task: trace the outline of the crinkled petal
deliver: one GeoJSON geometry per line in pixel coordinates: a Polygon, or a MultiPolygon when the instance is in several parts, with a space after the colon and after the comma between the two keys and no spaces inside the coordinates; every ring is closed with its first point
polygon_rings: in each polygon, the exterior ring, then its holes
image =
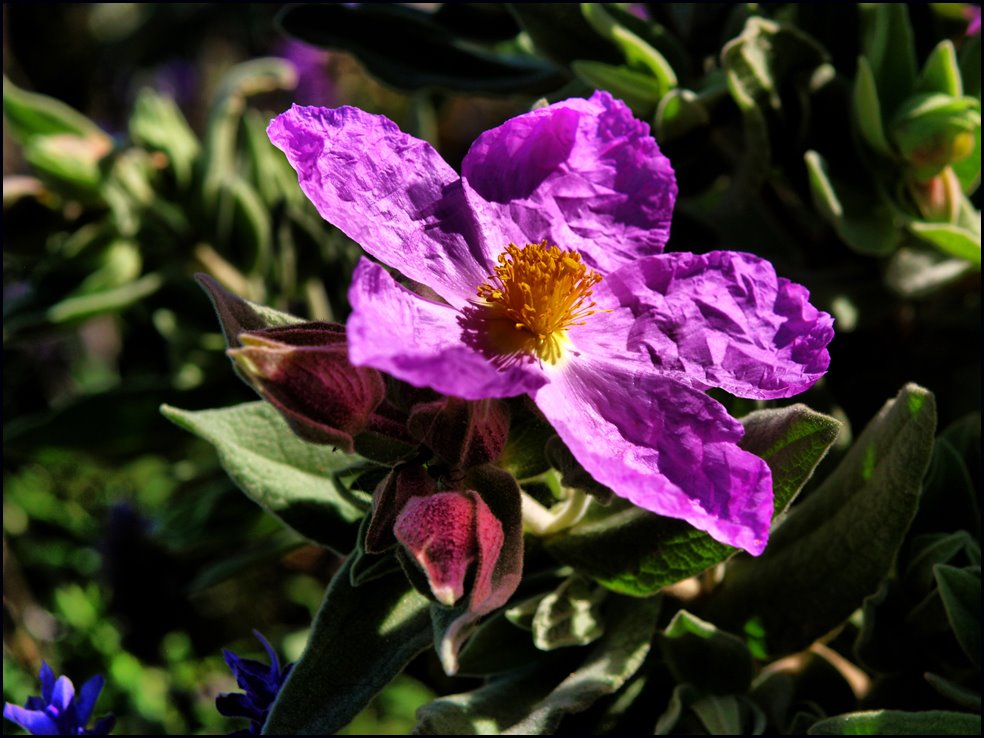
{"type": "Polygon", "coordinates": [[[621,366],[596,360],[572,362],[549,384],[536,391],[534,400],[574,455],[593,478],[640,507],[665,516],[683,519],[720,541],[759,555],[767,540],[773,508],[771,473],[764,461],[736,446],[744,430],[715,400],[668,377],[627,371],[621,366]]]}
{"type": "Polygon", "coordinates": [[[389,119],[350,107],[332,109],[294,106],[273,120],[267,130],[271,141],[283,151],[297,172],[301,188],[325,219],[340,229],[372,255],[416,281],[428,285],[450,303],[460,306],[475,295],[476,288],[484,282],[488,269],[488,257],[477,244],[478,229],[463,196],[458,175],[429,144],[403,132],[389,119]]]}
{"type": "Polygon", "coordinates": [[[42,711],[28,710],[24,708],[7,702],[4,707],[3,717],[15,723],[33,735],[60,735],[60,730],[55,720],[42,711]]]}
{"type": "Polygon", "coordinates": [[[520,395],[534,390],[547,380],[536,363],[518,361],[504,367],[498,367],[484,354],[466,343],[466,321],[462,313],[449,306],[432,302],[397,284],[382,267],[363,259],[354,272],[349,297],[353,310],[347,325],[350,359],[353,364],[370,366],[418,387],[430,387],[444,394],[471,400],[520,395]]]}
{"type": "Polygon", "coordinates": [[[592,267],[605,274],[638,257],[662,252],[667,240],[678,187],[669,161],[660,151],[646,124],[634,118],[629,108],[606,92],[596,92],[589,100],[571,99],[521,115],[479,136],[462,163],[462,178],[488,205],[483,208],[472,202],[472,211],[487,221],[490,215],[511,242],[537,243],[545,239],[565,249],[577,249],[592,267]]]}
{"type": "Polygon", "coordinates": [[[719,387],[737,396],[766,399],[792,396],[812,386],[825,372],[830,361],[826,346],[833,337],[833,318],[810,304],[806,288],[777,277],[771,263],[749,254],[723,251],[705,254],[669,253],[641,260],[607,276],[604,283],[637,318],[628,339],[629,349],[647,352],[655,368],[696,388],[719,387]]]}

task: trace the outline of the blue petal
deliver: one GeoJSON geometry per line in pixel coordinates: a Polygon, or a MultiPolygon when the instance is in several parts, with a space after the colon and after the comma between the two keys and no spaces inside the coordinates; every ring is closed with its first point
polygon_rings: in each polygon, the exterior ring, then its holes
{"type": "Polygon", "coordinates": [[[98,719],[95,723],[92,729],[86,731],[85,735],[108,735],[115,725],[116,719],[114,715],[107,715],[98,719]]]}
{"type": "Polygon", "coordinates": [[[254,636],[261,642],[269,657],[272,669],[274,672],[279,673],[280,669],[280,663],[279,658],[276,652],[264,637],[258,630],[254,629],[253,632],[254,636]]]}
{"type": "Polygon", "coordinates": [[[67,676],[61,676],[57,680],[52,691],[51,698],[47,701],[50,706],[57,708],[58,712],[62,713],[68,708],[74,697],[75,693],[74,686],[67,676]]]}
{"type": "Polygon", "coordinates": [[[50,704],[52,699],[52,694],[55,681],[55,676],[53,671],[46,661],[42,661],[42,664],[40,672],[41,696],[45,704],[50,704]]]}
{"type": "Polygon", "coordinates": [[[5,718],[15,723],[33,735],[60,735],[60,730],[56,722],[48,715],[40,711],[29,710],[6,702],[3,714],[5,718]]]}
{"type": "Polygon", "coordinates": [[[43,711],[46,706],[45,701],[41,697],[31,696],[27,698],[25,705],[26,709],[32,711],[43,711]]]}
{"type": "Polygon", "coordinates": [[[103,688],[106,680],[100,675],[96,675],[83,684],[79,691],[75,705],[77,712],[78,724],[82,726],[87,724],[92,714],[94,707],[103,688]]]}

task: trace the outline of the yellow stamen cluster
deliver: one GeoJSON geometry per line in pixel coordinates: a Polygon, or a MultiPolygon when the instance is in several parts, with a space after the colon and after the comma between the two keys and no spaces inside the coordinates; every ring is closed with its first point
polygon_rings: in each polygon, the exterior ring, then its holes
{"type": "Polygon", "coordinates": [[[511,243],[499,257],[494,275],[489,276],[489,281],[478,288],[478,295],[490,308],[490,339],[494,347],[503,353],[533,352],[541,361],[556,363],[560,357],[566,329],[585,323],[584,319],[596,312],[594,301],[590,301],[593,286],[602,279],[601,275],[585,266],[578,251],[565,251],[544,241],[538,244],[528,244],[521,248],[511,243]],[[495,330],[493,322],[510,321],[513,335],[495,330]]]}

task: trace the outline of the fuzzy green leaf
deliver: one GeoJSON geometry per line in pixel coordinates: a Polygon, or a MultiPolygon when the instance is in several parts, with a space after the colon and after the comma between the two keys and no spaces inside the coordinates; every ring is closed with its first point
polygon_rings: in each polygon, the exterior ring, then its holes
{"type": "Polygon", "coordinates": [[[352,587],[348,561],[333,578],[314,622],[306,648],[279,693],[264,727],[264,734],[283,735],[325,735],[335,733],[348,723],[415,657],[432,643],[428,600],[414,590],[401,573],[373,580],[359,587],[352,587]]]}
{"type": "Polygon", "coordinates": [[[981,637],[981,566],[959,568],[943,564],[934,567],[934,572],[950,625],[961,647],[967,655],[976,665],[980,665],[981,637]]]}
{"type": "Polygon", "coordinates": [[[200,151],[200,144],[175,101],[146,87],[138,95],[129,124],[130,134],[135,143],[148,149],[161,151],[168,156],[168,165],[172,168],[178,187],[184,190],[190,186],[194,170],[200,151]]]}
{"type": "Polygon", "coordinates": [[[908,230],[916,237],[938,248],[946,253],[980,267],[981,263],[981,242],[980,235],[959,226],[946,223],[938,223],[915,221],[908,223],[908,230]]]}
{"type": "Polygon", "coordinates": [[[518,93],[537,95],[552,91],[567,81],[567,73],[552,64],[533,56],[508,56],[487,51],[476,45],[461,42],[453,31],[435,20],[430,13],[417,9],[395,5],[366,3],[353,7],[341,4],[288,6],[279,16],[278,23],[285,33],[315,46],[345,50],[356,56],[372,75],[400,89],[415,90],[434,88],[473,93],[507,94],[518,93]]]}
{"type": "Polygon", "coordinates": [[[874,192],[851,188],[834,180],[828,173],[826,163],[821,155],[814,151],[807,151],[804,156],[814,205],[820,213],[835,229],[843,241],[857,253],[874,256],[882,256],[892,253],[898,246],[899,236],[892,213],[874,192]]]}
{"type": "MultiPolygon", "coordinates": [[[[617,500],[607,507],[594,506],[582,523],[546,540],[547,548],[559,559],[616,591],[637,596],[649,596],[663,587],[699,573],[737,553],[737,549],[717,542],[684,522],[655,515],[621,500],[617,500]]],[[[775,498],[775,516],[782,513],[808,479],[835,439],[839,428],[839,421],[800,405],[785,408],[755,412],[743,419],[746,430],[741,447],[764,458],[772,470],[775,498]]]]}
{"type": "Polygon", "coordinates": [[[609,90],[614,96],[624,101],[639,117],[650,117],[664,92],[658,80],[648,73],[637,71],[621,66],[611,65],[589,60],[578,60],[571,63],[571,67],[577,76],[592,88],[609,90]]]}
{"type": "Polygon", "coordinates": [[[684,89],[673,89],[661,99],[655,114],[656,137],[662,142],[681,136],[699,126],[705,125],[711,120],[708,110],[693,91],[684,89]]]}
{"type": "Polygon", "coordinates": [[[352,533],[342,533],[338,530],[361,518],[366,509],[335,480],[336,476],[360,463],[360,457],[331,450],[326,446],[309,443],[296,436],[278,412],[266,402],[254,402],[216,410],[188,411],[162,405],[161,412],[171,421],[214,445],[224,469],[245,494],[289,526],[310,539],[328,546],[338,547],[340,542],[351,540],[352,533]]]}
{"type": "Polygon", "coordinates": [[[722,65],[727,75],[728,90],[743,114],[745,137],[742,158],[732,186],[733,197],[747,200],[757,193],[770,171],[771,148],[768,124],[769,118],[791,124],[785,120],[781,92],[787,85],[803,82],[814,69],[826,61],[826,51],[811,38],[796,28],[754,16],[749,18],[741,34],[724,46],[721,53],[722,65]]]}
{"type": "Polygon", "coordinates": [[[603,3],[581,3],[581,9],[584,16],[600,35],[609,40],[620,48],[630,69],[645,72],[655,81],[661,95],[677,86],[677,78],[674,71],[663,55],[638,35],[617,20],[617,18],[607,11],[603,3]]]}
{"type": "Polygon", "coordinates": [[[948,39],[942,41],[935,47],[926,61],[916,82],[915,93],[941,93],[949,96],[958,97],[963,96],[963,86],[955,48],[952,41],[948,39]]]}
{"type": "Polygon", "coordinates": [[[853,92],[854,115],[862,135],[869,145],[884,156],[892,157],[894,153],[886,137],[874,76],[870,65],[865,57],[861,56],[858,60],[858,67],[853,92]]]}
{"type": "Polygon", "coordinates": [[[22,143],[36,136],[68,135],[81,138],[95,138],[106,142],[108,148],[109,138],[95,123],[74,109],[59,100],[43,95],[26,91],[15,85],[4,75],[3,80],[3,111],[10,134],[22,143]]]}
{"type": "Polygon", "coordinates": [[[507,7],[517,20],[539,53],[560,64],[567,65],[578,59],[589,59],[608,64],[617,64],[624,59],[616,46],[598,33],[585,17],[577,3],[525,3],[509,3],[507,7]]]}
{"type": "Polygon", "coordinates": [[[626,598],[610,598],[606,608],[606,633],[593,646],[586,659],[578,666],[562,669],[564,648],[554,658],[538,660],[538,665],[505,675],[474,691],[443,697],[417,711],[420,722],[416,732],[423,734],[464,734],[487,733],[541,735],[553,733],[564,715],[584,711],[600,698],[615,692],[639,669],[648,652],[659,609],[660,599],[635,600],[626,598]],[[558,676],[563,680],[558,683],[550,680],[558,676]],[[556,663],[562,668],[549,668],[556,663]]]}
{"type": "Polygon", "coordinates": [[[680,610],[658,638],[667,666],[678,683],[690,683],[705,693],[724,695],[745,693],[750,686],[754,673],[752,656],[744,642],[736,636],[718,629],[712,624],[704,621],[684,610],[680,610]]]}
{"type": "Polygon", "coordinates": [[[890,569],[918,505],[922,479],[931,458],[936,420],[935,400],[931,392],[910,383],[872,420],[837,468],[775,531],[769,546],[759,559],[736,559],[710,604],[709,618],[720,625],[742,629],[747,622],[756,621],[763,627],[766,649],[774,655],[802,649],[847,618],[877,588],[890,569]]]}
{"type": "Polygon", "coordinates": [[[864,55],[870,62],[881,105],[882,115],[887,119],[891,118],[900,104],[912,93],[916,77],[916,63],[913,33],[906,5],[901,3],[871,3],[861,6],[865,22],[864,55]]]}
{"type": "Polygon", "coordinates": [[[844,714],[828,718],[814,723],[806,733],[810,735],[972,735],[981,733],[981,717],[977,715],[937,710],[918,712],[909,712],[897,710],[879,710],[844,714]]]}

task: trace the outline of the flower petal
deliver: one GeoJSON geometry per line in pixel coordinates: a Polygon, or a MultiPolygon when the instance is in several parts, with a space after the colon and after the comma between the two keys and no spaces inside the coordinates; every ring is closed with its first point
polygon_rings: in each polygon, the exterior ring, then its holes
{"type": "Polygon", "coordinates": [[[488,219],[490,209],[499,227],[518,245],[548,240],[563,248],[578,250],[592,267],[605,274],[638,257],[662,252],[669,235],[670,221],[677,194],[675,176],[668,159],[662,155],[646,124],[634,118],[629,108],[606,92],[596,92],[589,100],[571,99],[521,115],[479,136],[462,162],[462,176],[474,191],[489,204],[484,208],[471,205],[478,216],[488,219]]]}
{"type": "Polygon", "coordinates": [[[43,659],[39,676],[41,688],[41,697],[46,705],[51,703],[55,681],[55,676],[51,667],[43,659]]]}
{"type": "Polygon", "coordinates": [[[810,305],[806,288],[777,277],[771,263],[750,254],[720,251],[706,254],[670,253],[643,259],[606,277],[605,284],[637,316],[628,343],[631,349],[645,351],[659,371],[699,389],[715,386],[742,397],[767,399],[792,396],[812,386],[825,372],[830,361],[826,347],[833,336],[832,317],[810,305]]]}
{"type": "Polygon", "coordinates": [[[363,258],[355,271],[348,297],[354,310],[347,324],[350,359],[355,366],[370,366],[418,387],[430,387],[444,394],[472,400],[520,395],[534,390],[546,381],[537,364],[517,362],[499,369],[489,358],[465,343],[462,313],[449,306],[432,302],[397,284],[382,267],[363,258]]]}
{"type": "Polygon", "coordinates": [[[533,395],[536,403],[583,467],[598,481],[640,507],[662,515],[683,519],[725,544],[741,547],[757,556],[765,547],[773,511],[771,473],[764,461],[736,446],[744,430],[715,400],[672,379],[651,373],[630,372],[618,364],[582,360],[568,364],[556,378],[533,395]]]}
{"type": "Polygon", "coordinates": [[[78,721],[79,725],[83,726],[88,723],[100,694],[105,684],[105,678],[101,675],[95,675],[84,683],[79,690],[75,706],[77,711],[78,721]]]}
{"type": "Polygon", "coordinates": [[[49,704],[57,708],[60,714],[64,712],[72,701],[75,695],[74,685],[67,676],[61,676],[55,682],[49,704]]]}
{"type": "Polygon", "coordinates": [[[294,106],[273,120],[267,130],[271,141],[283,151],[297,172],[301,188],[322,216],[380,260],[399,269],[403,274],[436,290],[446,301],[459,306],[474,297],[477,287],[485,281],[489,260],[479,247],[478,230],[464,198],[458,175],[429,144],[403,133],[391,120],[350,107],[332,109],[294,106]]]}
{"type": "Polygon", "coordinates": [[[5,703],[3,717],[15,723],[33,735],[60,735],[60,728],[55,721],[45,713],[41,711],[28,710],[22,707],[9,703],[5,703]]]}

